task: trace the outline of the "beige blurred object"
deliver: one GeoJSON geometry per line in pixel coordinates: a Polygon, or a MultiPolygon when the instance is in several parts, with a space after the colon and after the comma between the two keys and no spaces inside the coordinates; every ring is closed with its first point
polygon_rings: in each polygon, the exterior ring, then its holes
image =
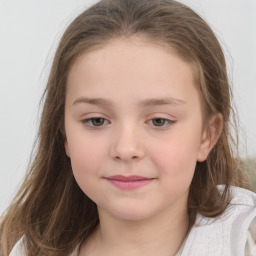
{"type": "Polygon", "coordinates": [[[247,164],[249,179],[252,191],[254,191],[256,194],[256,158],[249,158],[245,160],[246,166],[247,164]]]}

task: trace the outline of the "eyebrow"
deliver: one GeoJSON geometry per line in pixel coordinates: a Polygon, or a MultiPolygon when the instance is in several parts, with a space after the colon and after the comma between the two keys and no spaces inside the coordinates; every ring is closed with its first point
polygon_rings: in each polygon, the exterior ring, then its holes
{"type": "MultiPolygon", "coordinates": [[[[142,107],[152,106],[165,105],[178,105],[187,103],[184,100],[178,99],[171,97],[167,97],[165,98],[154,98],[146,99],[140,102],[139,103],[138,105],[142,107]]],[[[113,107],[114,105],[114,103],[109,99],[98,98],[94,98],[80,97],[74,101],[72,105],[75,105],[81,103],[85,103],[89,104],[102,106],[107,107],[113,107]]]]}

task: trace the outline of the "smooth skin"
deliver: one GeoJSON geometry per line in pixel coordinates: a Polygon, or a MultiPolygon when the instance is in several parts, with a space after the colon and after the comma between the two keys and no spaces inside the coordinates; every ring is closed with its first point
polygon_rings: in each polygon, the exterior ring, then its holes
{"type": "Polygon", "coordinates": [[[197,91],[191,64],[183,60],[173,51],[139,37],[134,36],[126,39],[115,39],[98,48],[80,55],[72,66],[68,76],[65,111],[66,153],[70,158],[75,179],[83,192],[97,204],[100,220],[100,224],[92,236],[81,244],[79,255],[84,256],[108,256],[175,255],[187,234],[188,224],[187,201],[189,189],[197,161],[204,161],[217,140],[221,130],[220,116],[213,117],[209,129],[204,130],[202,113],[199,95],[197,91]],[[136,189],[119,189],[106,179],[114,175],[132,176],[137,175],[152,179],[149,183],[136,189]]]}

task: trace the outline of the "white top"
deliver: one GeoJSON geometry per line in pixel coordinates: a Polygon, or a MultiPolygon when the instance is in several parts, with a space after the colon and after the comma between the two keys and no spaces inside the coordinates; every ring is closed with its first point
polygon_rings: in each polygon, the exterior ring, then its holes
{"type": "MultiPolygon", "coordinates": [[[[223,214],[215,218],[208,218],[198,214],[195,223],[176,256],[235,256],[256,256],[256,194],[250,191],[241,188],[231,187],[232,199],[230,204],[223,214]]],[[[22,239],[20,239],[14,247],[9,256],[27,256],[24,252],[24,247],[22,244],[22,239]]],[[[79,246],[77,248],[70,256],[78,256],[79,246]]],[[[223,188],[223,186],[219,186],[220,192],[223,188]]]]}
{"type": "MultiPolygon", "coordinates": [[[[183,250],[181,256],[237,256],[256,256],[256,194],[246,189],[231,187],[232,199],[227,209],[219,216],[215,218],[209,218],[198,215],[195,223],[187,239],[183,250]]],[[[220,192],[223,188],[223,186],[219,186],[220,192]]]]}

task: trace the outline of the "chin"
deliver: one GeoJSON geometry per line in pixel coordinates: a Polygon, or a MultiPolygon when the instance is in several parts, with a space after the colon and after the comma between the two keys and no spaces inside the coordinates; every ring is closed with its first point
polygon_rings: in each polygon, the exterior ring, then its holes
{"type": "Polygon", "coordinates": [[[147,209],[146,207],[140,206],[141,207],[137,206],[128,207],[128,205],[124,205],[126,206],[120,206],[112,208],[107,210],[112,217],[113,217],[120,220],[127,221],[137,221],[144,220],[151,217],[157,213],[152,209],[147,209]]]}

